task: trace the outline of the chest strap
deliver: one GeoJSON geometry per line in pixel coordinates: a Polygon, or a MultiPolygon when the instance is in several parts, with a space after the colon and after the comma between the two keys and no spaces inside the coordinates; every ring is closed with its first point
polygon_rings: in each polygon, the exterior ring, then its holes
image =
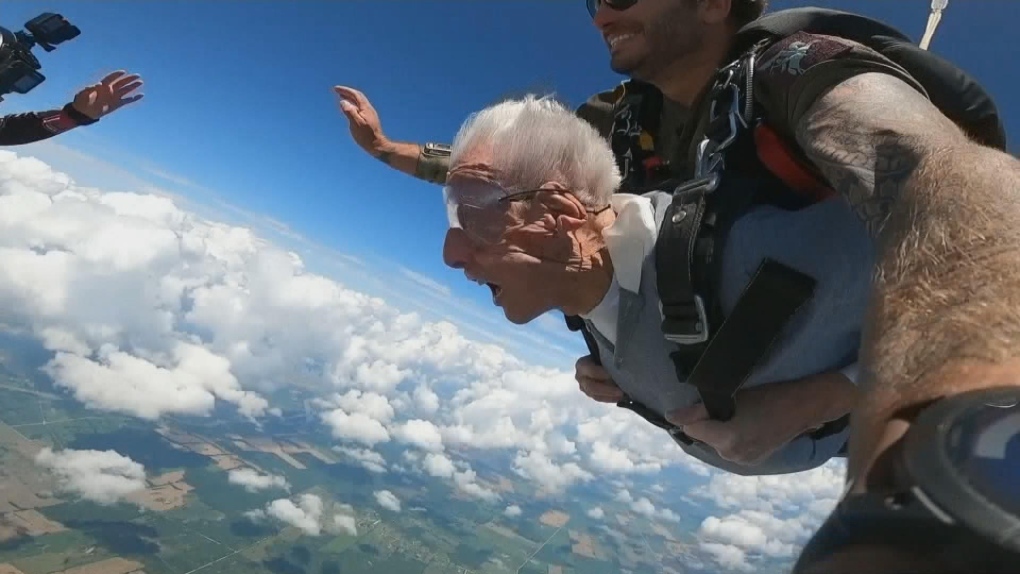
{"type": "MultiPolygon", "coordinates": [[[[722,70],[706,101],[709,116],[696,158],[694,179],[674,190],[671,204],[666,209],[656,245],[657,286],[661,302],[663,336],[680,347],[670,356],[679,380],[695,386],[710,417],[722,421],[730,420],[736,412],[735,395],[756,367],[764,361],[797,312],[813,297],[816,281],[809,276],[769,258],[761,264],[730,313],[723,319],[718,300],[719,290],[718,280],[722,241],[729,230],[729,222],[751,199],[739,189],[720,185],[725,171],[725,153],[746,130],[753,113],[753,75],[756,55],[754,50],[722,70]]],[[[824,426],[811,435],[815,439],[842,431],[846,421],[824,426]]],[[[671,431],[675,438],[688,444],[694,441],[679,432],[671,431]]]]}

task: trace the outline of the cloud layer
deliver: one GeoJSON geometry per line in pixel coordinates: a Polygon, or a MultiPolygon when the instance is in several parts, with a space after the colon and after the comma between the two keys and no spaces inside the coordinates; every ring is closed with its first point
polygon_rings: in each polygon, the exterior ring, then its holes
{"type": "MultiPolygon", "coordinates": [[[[498,346],[469,339],[451,321],[430,322],[332,278],[309,271],[299,256],[258,237],[251,229],[211,221],[179,208],[171,199],[153,194],[110,192],[80,186],[40,161],[0,150],[0,300],[6,326],[32,334],[55,355],[46,368],[55,383],[92,408],[154,420],[164,415],[209,415],[216,405],[231,405],[239,414],[256,420],[280,414],[266,397],[288,384],[316,392],[312,414],[336,441],[336,452],[374,472],[409,470],[445,480],[460,492],[513,514],[521,510],[474,471],[469,453],[476,450],[502,450],[510,455],[513,471],[543,493],[555,493],[606,476],[695,475],[709,481],[695,497],[719,506],[719,515],[701,525],[702,548],[724,566],[741,569],[759,556],[788,556],[812,522],[828,510],[841,481],[834,468],[769,480],[722,476],[685,454],[663,433],[627,411],[587,400],[579,393],[571,371],[531,365],[498,346]],[[375,449],[384,444],[404,447],[402,460],[387,460],[375,449]],[[770,505],[754,502],[763,493],[770,505]]],[[[277,519],[312,533],[335,527],[351,532],[355,526],[350,514],[323,515],[321,500],[301,496],[276,500],[254,514],[277,519]]],[[[673,528],[678,515],[663,503],[671,494],[633,492],[621,487],[617,505],[673,528]]],[[[245,489],[289,488],[283,478],[234,471],[229,479],[245,489]]],[[[375,494],[379,506],[399,512],[401,502],[387,490],[375,494]]],[[[122,489],[138,482],[137,469],[122,467],[122,489]]],[[[51,467],[64,468],[72,463],[48,454],[51,467]]],[[[442,288],[416,276],[431,292],[442,288]]],[[[602,518],[607,511],[593,508],[591,517],[602,518]]]]}

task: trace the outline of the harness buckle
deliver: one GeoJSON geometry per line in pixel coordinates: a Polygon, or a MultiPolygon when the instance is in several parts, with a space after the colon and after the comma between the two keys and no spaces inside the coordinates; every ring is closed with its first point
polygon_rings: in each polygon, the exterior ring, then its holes
{"type": "Polygon", "coordinates": [[[718,172],[711,172],[706,176],[687,181],[677,186],[672,193],[675,203],[677,198],[683,197],[689,194],[696,192],[707,194],[714,192],[718,187],[721,179],[718,172]]]}
{"type": "Polygon", "coordinates": [[[706,342],[709,337],[708,319],[703,298],[699,295],[693,295],[693,304],[695,316],[694,321],[679,319],[671,317],[672,313],[668,313],[664,308],[664,319],[662,323],[662,331],[666,340],[681,345],[692,345],[706,342]],[[692,328],[683,332],[682,325],[692,325],[692,328]]]}

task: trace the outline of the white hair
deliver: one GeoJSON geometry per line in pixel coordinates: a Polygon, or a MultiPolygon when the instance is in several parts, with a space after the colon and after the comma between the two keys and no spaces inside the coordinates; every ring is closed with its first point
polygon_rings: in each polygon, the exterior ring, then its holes
{"type": "Polygon", "coordinates": [[[535,189],[550,181],[560,182],[587,207],[597,209],[606,206],[621,183],[622,179],[610,145],[593,126],[578,117],[569,109],[549,96],[539,97],[530,94],[521,99],[510,99],[488,107],[470,116],[461,127],[453,141],[450,161],[452,166],[472,150],[485,150],[500,179],[499,183],[510,189],[520,191],[535,189]]]}

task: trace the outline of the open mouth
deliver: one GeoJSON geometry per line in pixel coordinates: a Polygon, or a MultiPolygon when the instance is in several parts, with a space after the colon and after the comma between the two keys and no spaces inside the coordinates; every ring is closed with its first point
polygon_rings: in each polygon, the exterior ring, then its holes
{"type": "Polygon", "coordinates": [[[475,283],[479,285],[483,285],[489,288],[491,292],[492,296],[492,300],[494,305],[498,305],[498,299],[502,292],[502,287],[496,284],[491,282],[487,282],[481,279],[472,277],[469,274],[468,279],[475,283]]]}
{"type": "Polygon", "coordinates": [[[498,299],[502,292],[502,288],[499,286],[490,282],[491,283],[485,283],[492,293],[492,298],[493,304],[498,305],[498,299]]]}
{"type": "Polygon", "coordinates": [[[620,45],[625,43],[635,37],[637,35],[633,33],[624,33],[622,34],[616,34],[608,36],[606,39],[607,44],[611,52],[615,51],[620,45]]]}

